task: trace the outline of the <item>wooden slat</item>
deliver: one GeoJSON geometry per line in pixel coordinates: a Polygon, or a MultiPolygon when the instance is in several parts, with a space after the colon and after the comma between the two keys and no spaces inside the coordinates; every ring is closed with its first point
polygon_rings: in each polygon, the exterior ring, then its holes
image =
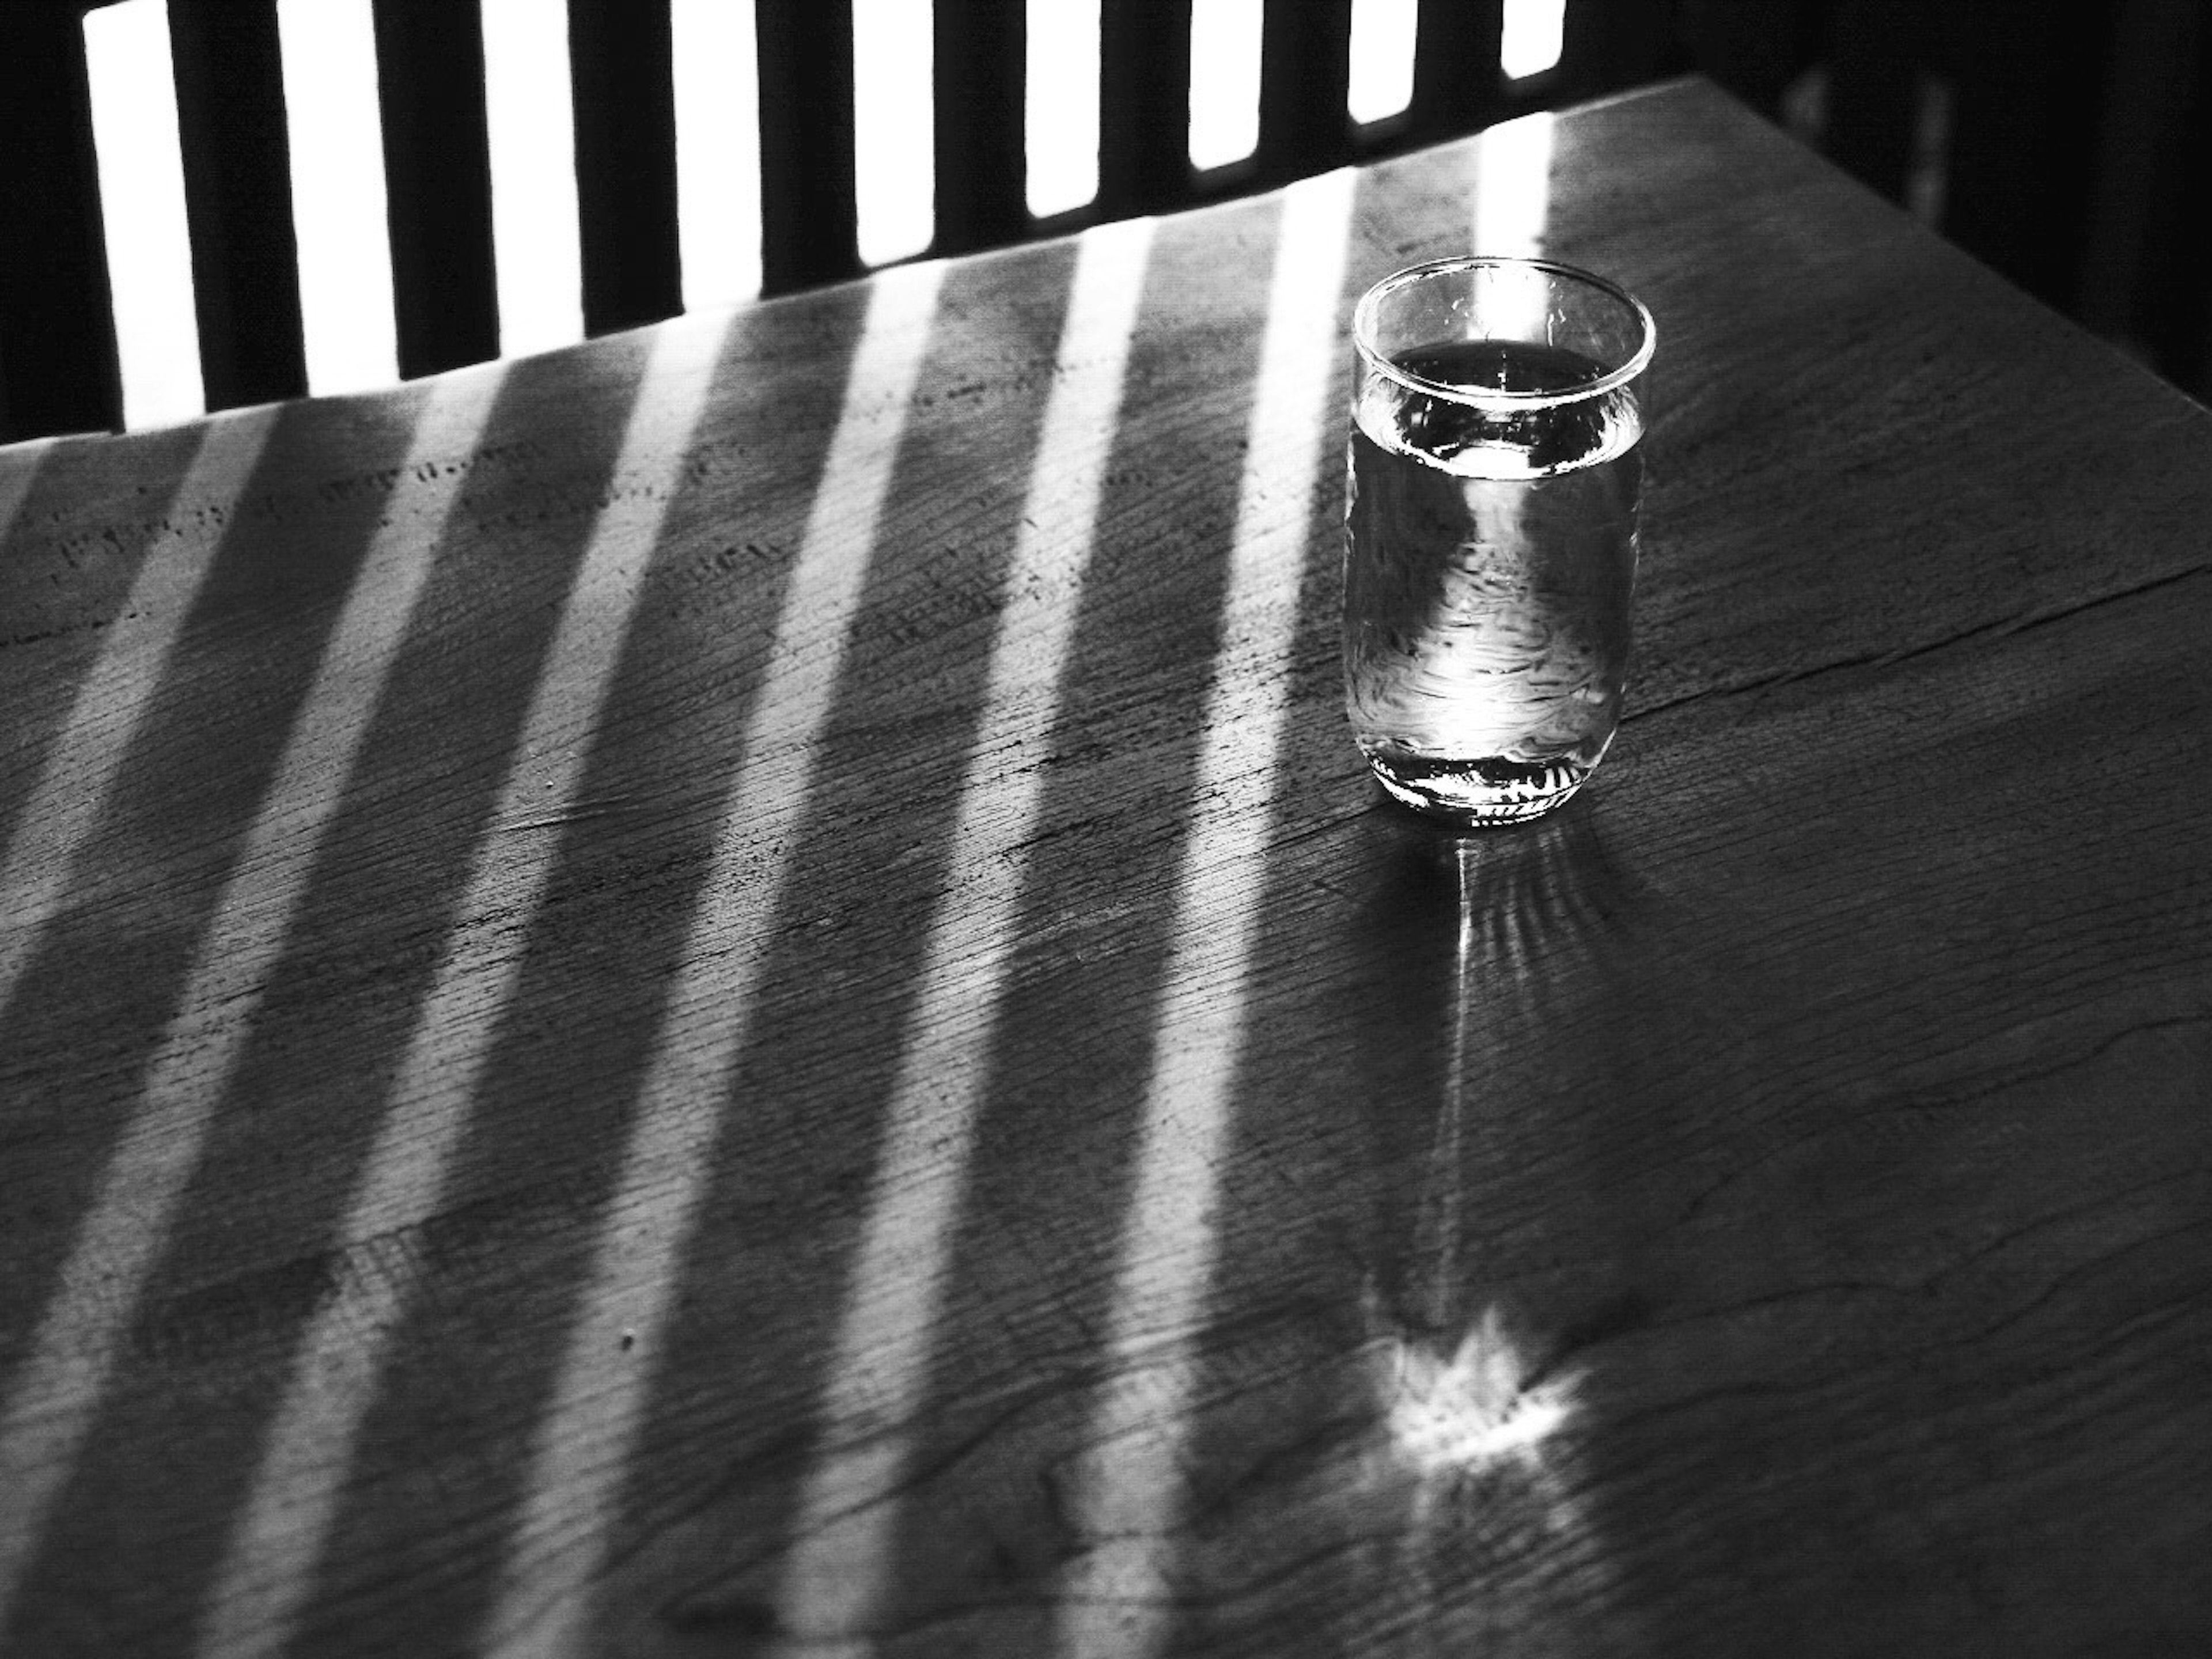
{"type": "Polygon", "coordinates": [[[755,0],[759,82],[763,293],[773,294],[842,279],[860,270],[854,232],[854,198],[852,17],[849,0],[755,0]]]}
{"type": "Polygon", "coordinates": [[[1346,106],[1352,0],[1266,0],[1263,27],[1258,173],[1265,182],[1284,182],[1341,166],[1351,155],[1351,124],[1346,106]]]}
{"type": "Polygon", "coordinates": [[[1547,100],[1578,100],[1618,91],[1687,67],[1675,46],[1672,6],[1668,0],[1583,0],[1566,6],[1561,59],[1556,70],[1545,77],[1552,82],[1547,100]]]}
{"type": "Polygon", "coordinates": [[[495,357],[499,349],[481,15],[478,7],[445,0],[374,0],[374,19],[399,369],[411,378],[495,357]]]}
{"type": "Polygon", "coordinates": [[[82,26],[77,7],[18,0],[0,9],[0,441],[119,426],[121,404],[100,216],[82,26]]]}
{"type": "Polygon", "coordinates": [[[1418,11],[1413,93],[1407,137],[1413,143],[1429,143],[1475,131],[1497,118],[1504,105],[1498,63],[1502,9],[1501,0],[1420,0],[1418,11]]]}
{"type": "Polygon", "coordinates": [[[1943,230],[1953,240],[2030,292],[2062,309],[2070,309],[2078,290],[2097,137],[2096,103],[2112,43],[2112,12],[2109,8],[2062,5],[2056,0],[1952,0],[1948,57],[1955,90],[1943,230]]]}
{"type": "Polygon", "coordinates": [[[1820,56],[1820,18],[1812,0],[1681,0],[1675,18],[1675,38],[1692,64],[1732,94],[1773,119],[1779,116],[1784,92],[1820,56]]]}
{"type": "Polygon", "coordinates": [[[935,188],[936,218],[934,251],[946,254],[1002,245],[1020,240],[1030,228],[1024,191],[1024,6],[1022,0],[935,0],[933,14],[935,188]]]}
{"type": "Polygon", "coordinates": [[[594,336],[677,315],[683,311],[677,216],[674,112],[668,0],[568,0],[585,328],[594,336]]]}
{"type": "Polygon", "coordinates": [[[208,408],[217,410],[300,397],[307,391],[298,281],[283,88],[275,0],[169,0],[168,12],[203,376],[208,408]]]}
{"type": "Polygon", "coordinates": [[[1113,218],[1160,210],[1188,199],[1192,175],[1188,158],[1188,88],[1190,70],[1190,0],[1101,0],[1100,216],[1113,218]]]}
{"type": "Polygon", "coordinates": [[[1828,79],[1822,148],[1832,159],[1889,199],[1902,203],[1912,161],[1917,109],[1917,76],[1930,46],[1924,23],[1929,9],[1916,0],[1844,0],[1829,18],[1826,55],[1828,79]]]}

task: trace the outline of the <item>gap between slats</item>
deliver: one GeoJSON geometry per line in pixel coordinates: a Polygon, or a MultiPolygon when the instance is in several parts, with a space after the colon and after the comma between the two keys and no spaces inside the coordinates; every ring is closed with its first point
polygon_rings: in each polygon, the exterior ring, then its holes
{"type": "MultiPolygon", "coordinates": [[[[375,17],[371,0],[277,0],[307,389],[319,394],[374,388],[495,349],[511,357],[584,338],[587,289],[599,282],[597,328],[744,301],[763,288],[762,121],[753,8],[721,0],[667,0],[676,143],[674,193],[681,275],[625,273],[594,264],[580,240],[574,114],[570,0],[479,0],[496,316],[445,319],[396,278],[386,215],[409,227],[442,210],[423,170],[440,138],[382,142],[376,52],[414,48],[421,20],[397,3],[375,17]]],[[[933,248],[1015,240],[1044,221],[1077,218],[1100,204],[1100,0],[1025,0],[1019,54],[937,64],[929,0],[852,0],[853,187],[858,262],[879,266],[933,248]],[[968,176],[939,181],[934,163],[951,140],[933,131],[933,88],[982,76],[1018,76],[1024,92],[1019,134],[991,136],[1024,154],[1024,200],[1004,201],[968,176]]],[[[203,380],[165,0],[125,0],[88,13],[85,27],[126,427],[160,425],[240,400],[266,380],[203,380]]],[[[1188,0],[1188,160],[1202,194],[1207,173],[1232,173],[1261,145],[1264,0],[1188,0]]],[[[1347,133],[1400,118],[1413,102],[1418,0],[1340,0],[1348,14],[1347,133]]],[[[1559,60],[1566,0],[1505,0],[1498,59],[1506,77],[1538,75],[1559,60]]],[[[971,42],[994,15],[988,3],[938,0],[971,42]]],[[[405,119],[452,118],[417,94],[405,119]]],[[[1172,3],[1153,15],[1180,22],[1172,3]]]]}

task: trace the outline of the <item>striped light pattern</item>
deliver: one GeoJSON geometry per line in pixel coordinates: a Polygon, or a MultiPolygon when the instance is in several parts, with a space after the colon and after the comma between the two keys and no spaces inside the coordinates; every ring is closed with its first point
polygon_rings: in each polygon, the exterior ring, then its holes
{"type": "Polygon", "coordinates": [[[1024,847],[1036,830],[1059,692],[1088,568],[1150,238],[1149,221],[1094,229],[1083,241],[993,653],[990,678],[963,785],[949,862],[953,884],[933,918],[820,1414],[819,1444],[804,1489],[776,1607],[789,1659],[860,1644],[887,1588],[910,1449],[906,1427],[919,1415],[938,1339],[937,1325],[1024,885],[1024,847]]]}
{"type": "Polygon", "coordinates": [[[1216,675],[1207,706],[1146,1101],[1135,1185],[1124,1226],[1099,1393],[1071,1503],[1073,1526],[1086,1551],[1071,1565],[1063,1589],[1059,1651],[1067,1659],[1150,1659],[1164,1644],[1174,1598],[1164,1551],[1181,1518],[1180,1474],[1197,1363],[1192,1343],[1206,1321],[1218,1236],[1218,1176],[1227,1153],[1230,1106],[1244,1039],[1241,990],[1257,928],[1280,744],[1290,705],[1296,580],[1311,533],[1315,487],[1333,453],[1341,360],[1338,329],[1353,175],[1340,170],[1285,189],[1235,522],[1216,675]]]}
{"type": "MultiPolygon", "coordinates": [[[[717,349],[697,329],[673,325],[659,333],[635,398],[611,489],[567,597],[489,824],[562,819],[573,800],[669,501],[679,480],[717,349]]],[[[200,1651],[212,1656],[282,1652],[318,1566],[362,1424],[374,1397],[387,1341],[399,1330],[416,1287],[410,1273],[349,1277],[308,1323],[205,1614],[200,1651]]],[[[527,927],[551,879],[557,836],[489,835],[480,847],[441,959],[392,1085],[390,1103],[337,1239],[348,1247],[436,1212],[504,1007],[522,973],[514,930],[527,927]]]]}
{"type": "Polygon", "coordinates": [[[551,1402],[540,1423],[501,1593],[483,1638],[483,1650],[550,1659],[591,1654],[589,1587],[605,1562],[613,1517],[700,1206],[708,1191],[724,1099],[750,1030],[770,931],[811,796],[812,767],[875,547],[877,530],[934,313],[940,267],[926,264],[887,273],[877,282],[800,551],[790,580],[765,680],[754,695],[739,768],[723,803],[720,831],[663,1015],[660,1031],[551,1402]]]}

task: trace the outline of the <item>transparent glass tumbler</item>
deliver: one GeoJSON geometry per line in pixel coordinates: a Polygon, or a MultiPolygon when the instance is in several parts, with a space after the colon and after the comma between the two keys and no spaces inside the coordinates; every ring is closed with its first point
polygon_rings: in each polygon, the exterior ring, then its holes
{"type": "Polygon", "coordinates": [[[1384,788],[1415,810],[1462,825],[1505,823],[1539,817],[1568,800],[1599,764],[1617,727],[1629,660],[1644,420],[1642,386],[1656,338],[1650,313],[1621,288],[1588,272],[1544,260],[1469,256],[1416,266],[1385,279],[1364,295],[1353,316],[1357,374],[1349,441],[1343,641],[1348,713],[1357,743],[1384,788]]]}

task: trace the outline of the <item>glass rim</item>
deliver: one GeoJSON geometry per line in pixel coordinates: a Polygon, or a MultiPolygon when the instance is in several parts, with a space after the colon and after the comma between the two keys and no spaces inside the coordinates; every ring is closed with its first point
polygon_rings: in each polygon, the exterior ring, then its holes
{"type": "Polygon", "coordinates": [[[1552,408],[1582,402],[1620,388],[1638,378],[1650,365],[1656,348],[1656,322],[1646,305],[1620,285],[1583,268],[1538,257],[1474,254],[1451,256],[1413,264],[1387,276],[1366,289],[1354,309],[1352,332],[1356,350],[1366,366],[1409,391],[1472,407],[1552,408]],[[1638,319],[1641,336],[1638,349],[1620,366],[1573,386],[1549,391],[1516,392],[1500,388],[1479,388],[1435,380],[1407,370],[1384,357],[1371,343],[1376,311],[1386,296],[1426,277],[1484,268],[1535,270],[1591,286],[1626,306],[1638,319]]]}

